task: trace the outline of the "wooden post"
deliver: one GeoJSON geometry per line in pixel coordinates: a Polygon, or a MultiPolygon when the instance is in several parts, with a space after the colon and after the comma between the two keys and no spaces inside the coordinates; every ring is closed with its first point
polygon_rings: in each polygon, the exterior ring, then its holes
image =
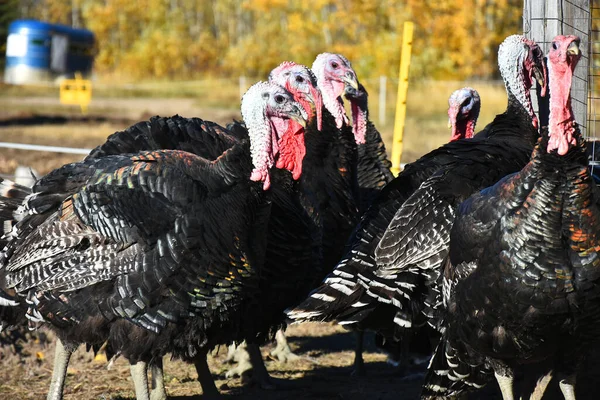
{"type": "Polygon", "coordinates": [[[414,24],[409,21],[404,23],[402,52],[400,62],[399,79],[393,139],[392,154],[392,166],[391,170],[394,175],[398,175],[400,171],[400,165],[403,143],[403,135],[405,123],[406,111],[406,104],[408,84],[408,80],[414,24]]]}
{"type": "MultiPolygon", "coordinates": [[[[552,40],[556,35],[578,35],[581,39],[580,49],[584,53],[576,68],[571,90],[572,102],[576,120],[580,126],[582,134],[587,137],[587,126],[588,120],[587,115],[588,87],[589,45],[591,25],[590,0],[524,0],[523,25],[523,31],[525,36],[536,41],[545,53],[549,51],[552,40]]],[[[537,111],[537,100],[535,93],[531,93],[535,108],[537,111]]]]}

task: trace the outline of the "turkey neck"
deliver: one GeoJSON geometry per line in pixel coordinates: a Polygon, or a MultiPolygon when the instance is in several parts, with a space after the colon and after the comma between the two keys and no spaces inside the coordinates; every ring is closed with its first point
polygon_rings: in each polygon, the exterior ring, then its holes
{"type": "MultiPolygon", "coordinates": [[[[524,142],[534,146],[539,138],[539,134],[538,129],[534,127],[533,120],[527,107],[511,92],[508,92],[508,101],[507,110],[503,114],[512,119],[517,120],[520,122],[518,126],[520,128],[518,131],[506,130],[506,134],[510,133],[524,142]]],[[[528,94],[525,101],[531,108],[531,100],[528,94]]]]}
{"type": "Polygon", "coordinates": [[[303,164],[303,172],[300,180],[303,206],[322,232],[325,251],[326,265],[331,265],[339,259],[346,240],[355,222],[357,211],[352,190],[355,177],[354,170],[356,159],[356,146],[350,127],[346,125],[342,130],[337,129],[334,118],[329,112],[324,110],[323,115],[323,130],[319,132],[313,121],[307,129],[305,135],[306,153],[303,164]]]}
{"type": "Polygon", "coordinates": [[[451,141],[457,140],[465,138],[469,138],[473,137],[476,123],[476,119],[470,116],[464,119],[456,121],[452,128],[452,132],[451,141]]]}
{"type": "Polygon", "coordinates": [[[550,111],[548,131],[548,140],[547,153],[556,150],[558,155],[563,156],[573,148],[578,148],[577,144],[582,140],[578,129],[577,129],[571,104],[570,89],[571,87],[574,65],[554,67],[550,61],[548,67],[550,78],[550,82],[549,86],[551,95],[550,104],[550,111]]]}

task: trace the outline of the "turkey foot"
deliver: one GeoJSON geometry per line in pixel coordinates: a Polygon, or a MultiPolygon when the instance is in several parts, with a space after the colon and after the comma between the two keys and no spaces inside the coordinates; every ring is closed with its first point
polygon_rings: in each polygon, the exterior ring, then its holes
{"type": "Polygon", "coordinates": [[[222,398],[214,382],[213,378],[206,361],[206,354],[197,357],[194,363],[198,374],[198,380],[201,384],[203,393],[202,398],[204,400],[218,400],[222,399],[222,398]]]}
{"type": "Polygon", "coordinates": [[[281,389],[290,386],[290,382],[283,380],[274,378],[270,376],[265,366],[259,346],[255,344],[247,344],[247,350],[250,357],[250,362],[252,365],[252,381],[258,384],[262,389],[269,390],[281,389]]]}
{"type": "Polygon", "coordinates": [[[277,343],[275,349],[271,350],[270,356],[275,360],[281,363],[286,363],[291,361],[295,361],[303,358],[292,352],[285,335],[283,330],[279,329],[276,334],[275,338],[277,343]]]}
{"type": "Polygon", "coordinates": [[[238,362],[238,355],[239,351],[238,349],[242,347],[245,349],[246,344],[243,341],[239,346],[235,344],[235,343],[228,346],[228,349],[227,354],[224,361],[226,363],[234,363],[238,362]]]}
{"type": "Polygon", "coordinates": [[[167,396],[164,384],[163,363],[162,357],[155,363],[151,365],[152,379],[151,389],[150,396],[150,400],[166,400],[167,396]]]}
{"type": "Polygon", "coordinates": [[[364,333],[363,331],[358,331],[355,335],[356,343],[355,352],[355,356],[353,364],[353,369],[350,376],[358,377],[362,377],[366,376],[366,371],[362,354],[363,353],[364,333]]]}
{"type": "Polygon", "coordinates": [[[225,373],[226,378],[240,377],[243,384],[251,382],[251,377],[253,365],[251,364],[246,342],[242,342],[239,346],[231,345],[229,348],[227,359],[231,362],[237,362],[237,366],[231,368],[225,373]]]}

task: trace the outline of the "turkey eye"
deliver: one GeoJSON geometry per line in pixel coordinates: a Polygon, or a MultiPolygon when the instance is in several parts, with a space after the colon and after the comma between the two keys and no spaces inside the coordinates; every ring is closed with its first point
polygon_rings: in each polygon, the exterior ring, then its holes
{"type": "Polygon", "coordinates": [[[557,42],[552,42],[552,48],[555,50],[559,49],[558,48],[557,44],[555,43],[557,42]]]}
{"type": "Polygon", "coordinates": [[[285,99],[283,96],[279,95],[275,96],[275,101],[279,104],[283,103],[285,99]]]}
{"type": "Polygon", "coordinates": [[[296,78],[296,82],[301,83],[303,83],[305,81],[303,77],[301,76],[297,76],[296,78]]]}
{"type": "Polygon", "coordinates": [[[339,65],[337,62],[333,61],[332,63],[331,61],[331,67],[335,69],[336,69],[340,66],[339,65]]]}

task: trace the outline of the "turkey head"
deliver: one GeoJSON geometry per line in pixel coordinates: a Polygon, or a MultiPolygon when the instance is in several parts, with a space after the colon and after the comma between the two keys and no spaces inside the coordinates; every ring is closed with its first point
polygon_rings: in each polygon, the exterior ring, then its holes
{"type": "Polygon", "coordinates": [[[454,91],[449,98],[448,105],[449,126],[452,130],[451,141],[473,137],[476,123],[479,115],[481,103],[478,93],[474,88],[467,87],[454,91]]]}
{"type": "Polygon", "coordinates": [[[317,79],[318,86],[322,93],[324,105],[327,109],[334,117],[336,121],[336,126],[340,128],[349,121],[344,109],[343,102],[341,97],[344,93],[346,86],[358,89],[358,82],[356,75],[349,62],[346,58],[338,54],[328,53],[322,53],[317,56],[311,68],[317,79]]]}
{"type": "Polygon", "coordinates": [[[545,97],[547,85],[547,72],[543,57],[543,52],[535,42],[521,35],[512,35],[507,37],[499,47],[498,56],[498,65],[508,93],[516,98],[517,101],[523,105],[531,117],[534,127],[539,128],[539,123],[537,117],[533,109],[530,92],[533,82],[536,80],[541,87],[541,94],[545,97]]]}
{"type": "Polygon", "coordinates": [[[576,125],[571,105],[570,91],[574,69],[582,55],[579,48],[580,40],[577,36],[571,35],[567,36],[559,35],[553,39],[548,56],[548,67],[551,98],[550,103],[550,118],[548,130],[549,138],[547,152],[556,151],[561,156],[567,154],[568,150],[577,144],[576,125]]]}
{"type": "MultiPolygon", "coordinates": [[[[288,131],[293,131],[294,135],[304,136],[303,126],[306,126],[307,114],[303,108],[286,89],[274,83],[266,82],[258,82],[248,89],[242,98],[241,113],[247,127],[251,145],[251,155],[254,168],[249,179],[256,181],[262,181],[264,190],[270,189],[270,179],[269,170],[282,156],[296,160],[295,153],[305,151],[303,139],[300,147],[290,148],[287,143],[281,141],[288,131]]],[[[287,162],[283,167],[291,171],[295,180],[301,176],[301,166],[293,162],[287,162]]]]}
{"type": "Polygon", "coordinates": [[[317,130],[322,131],[322,113],[323,101],[321,93],[318,88],[316,78],[312,72],[308,67],[292,62],[286,61],[271,71],[268,80],[286,88],[303,107],[307,113],[310,121],[316,114],[317,122],[317,130]]]}

